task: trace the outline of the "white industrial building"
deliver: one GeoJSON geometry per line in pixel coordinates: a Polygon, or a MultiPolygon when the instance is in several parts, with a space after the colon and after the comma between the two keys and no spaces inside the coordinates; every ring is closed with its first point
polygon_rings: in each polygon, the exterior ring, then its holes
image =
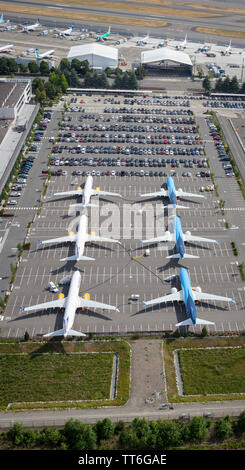
{"type": "Polygon", "coordinates": [[[142,51],[141,56],[141,64],[148,70],[153,73],[160,73],[163,75],[192,75],[192,70],[193,64],[188,54],[181,51],[174,50],[167,47],[163,47],[154,50],[142,51]]]}
{"type": "Polygon", "coordinates": [[[101,71],[105,70],[108,67],[113,68],[117,68],[118,64],[118,49],[100,44],[96,42],[94,43],[84,44],[71,47],[67,57],[68,61],[72,61],[73,59],[77,59],[81,61],[88,60],[89,64],[94,70],[101,71]]]}

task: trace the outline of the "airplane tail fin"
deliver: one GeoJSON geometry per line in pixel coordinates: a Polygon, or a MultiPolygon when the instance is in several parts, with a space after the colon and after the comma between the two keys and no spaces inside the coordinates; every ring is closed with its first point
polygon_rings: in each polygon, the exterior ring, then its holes
{"type": "Polygon", "coordinates": [[[76,331],[71,329],[67,331],[66,332],[64,328],[63,329],[57,330],[55,331],[44,335],[44,337],[49,337],[62,336],[66,337],[67,336],[86,336],[86,334],[76,331]]]}
{"type": "Polygon", "coordinates": [[[76,255],[68,257],[67,257],[60,260],[61,261],[91,261],[96,259],[94,258],[85,256],[81,256],[79,259],[76,255]]]}
{"type": "Polygon", "coordinates": [[[72,23],[72,27],[71,25],[72,31],[74,28],[74,23],[72,23]]]}
{"type": "Polygon", "coordinates": [[[40,49],[36,48],[35,51],[36,58],[40,58],[38,51],[40,49]]]}
{"type": "MultiPolygon", "coordinates": [[[[196,319],[196,324],[199,325],[203,324],[204,325],[213,325],[216,323],[205,320],[197,318],[196,319]]],[[[193,323],[191,319],[191,318],[187,318],[189,319],[183,321],[176,324],[176,326],[185,326],[192,325],[193,327],[193,323]]]]}
{"type": "Polygon", "coordinates": [[[110,32],[110,30],[111,26],[109,26],[108,31],[109,34],[110,32]]]}
{"type": "MultiPolygon", "coordinates": [[[[170,255],[166,257],[167,259],[172,258],[181,258],[180,254],[178,253],[176,254],[170,255]]],[[[185,253],[183,258],[199,258],[199,256],[196,256],[188,254],[185,253]]]]}

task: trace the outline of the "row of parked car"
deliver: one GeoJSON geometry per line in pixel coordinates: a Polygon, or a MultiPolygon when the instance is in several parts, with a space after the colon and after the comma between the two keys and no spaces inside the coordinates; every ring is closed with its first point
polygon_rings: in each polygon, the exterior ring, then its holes
{"type": "Polygon", "coordinates": [[[191,115],[191,111],[190,110],[182,109],[173,110],[169,109],[162,109],[156,108],[158,109],[146,108],[133,108],[129,109],[128,107],[113,108],[108,107],[104,108],[104,113],[123,114],[127,113],[130,114],[151,114],[170,115],[168,116],[175,115],[191,115]]]}
{"type": "Polygon", "coordinates": [[[167,135],[163,134],[155,135],[150,135],[136,134],[132,135],[128,134],[95,134],[97,133],[84,134],[67,132],[65,133],[59,133],[58,142],[69,142],[73,141],[78,142],[90,142],[97,143],[95,142],[126,143],[130,143],[149,144],[156,145],[160,143],[165,144],[190,145],[201,145],[199,135],[167,135]]]}
{"type": "Polygon", "coordinates": [[[230,162],[230,159],[228,155],[225,150],[223,141],[221,136],[212,120],[211,119],[207,121],[210,131],[210,135],[213,139],[219,156],[219,158],[222,163],[226,176],[234,176],[234,173],[233,168],[230,162]]]}
{"type": "MultiPolygon", "coordinates": [[[[189,155],[187,156],[194,155],[204,155],[204,152],[202,148],[194,147],[189,148],[179,147],[180,148],[172,147],[160,147],[146,148],[135,146],[107,146],[109,147],[91,145],[83,146],[78,145],[68,151],[72,153],[78,153],[86,154],[84,153],[107,154],[112,154],[135,155],[189,155]]],[[[65,150],[65,146],[56,146],[53,151],[54,154],[61,153],[65,150]]]]}
{"type": "Polygon", "coordinates": [[[131,105],[136,105],[134,104],[141,105],[148,105],[153,106],[151,105],[168,106],[176,106],[189,107],[190,105],[190,101],[182,100],[177,100],[169,99],[165,100],[159,99],[140,99],[134,98],[136,99],[131,99],[125,98],[124,100],[124,104],[131,105]]]}
{"type": "Polygon", "coordinates": [[[198,168],[207,167],[207,162],[206,158],[202,159],[178,159],[172,158],[164,159],[160,158],[156,159],[148,158],[134,158],[132,157],[123,159],[117,158],[78,158],[67,158],[63,157],[60,159],[53,156],[51,160],[51,165],[54,166],[124,166],[131,167],[129,166],[142,167],[166,167],[167,164],[170,164],[172,168],[179,167],[181,163],[186,168],[191,168],[196,164],[198,168]]]}
{"type": "Polygon", "coordinates": [[[131,125],[116,124],[104,125],[101,124],[95,125],[87,123],[84,123],[80,125],[62,123],[61,127],[61,131],[72,131],[70,136],[72,136],[72,132],[85,131],[92,130],[95,132],[116,132],[139,133],[145,133],[149,132],[160,133],[173,133],[173,132],[182,134],[185,133],[192,133],[197,134],[197,130],[196,126],[192,125],[177,125],[173,126],[168,124],[161,126],[157,125],[153,126],[131,125]]]}
{"type": "Polygon", "coordinates": [[[225,108],[240,108],[244,109],[245,107],[245,102],[225,101],[226,102],[220,101],[208,101],[202,104],[206,107],[225,108]]]}

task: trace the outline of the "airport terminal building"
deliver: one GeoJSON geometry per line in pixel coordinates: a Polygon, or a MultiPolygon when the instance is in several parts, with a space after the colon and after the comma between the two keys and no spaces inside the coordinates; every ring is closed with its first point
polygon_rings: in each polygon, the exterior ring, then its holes
{"type": "Polygon", "coordinates": [[[95,71],[102,72],[108,67],[113,69],[118,67],[118,49],[113,47],[103,45],[96,43],[85,44],[72,47],[69,52],[67,58],[70,62],[74,59],[77,59],[81,61],[88,60],[89,64],[95,71]]]}
{"type": "Polygon", "coordinates": [[[141,65],[145,67],[149,75],[174,76],[180,76],[191,77],[192,73],[193,65],[189,55],[181,51],[176,51],[167,47],[163,47],[154,50],[142,51],[141,56],[141,65]]]}

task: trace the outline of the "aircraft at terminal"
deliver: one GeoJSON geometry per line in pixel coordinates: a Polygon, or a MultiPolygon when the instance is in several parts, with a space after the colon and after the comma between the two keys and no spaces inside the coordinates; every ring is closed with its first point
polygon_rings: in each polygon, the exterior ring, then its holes
{"type": "Polygon", "coordinates": [[[72,23],[71,27],[66,29],[67,30],[55,30],[58,32],[60,36],[70,36],[72,33],[74,29],[74,23],[72,23]]]}
{"type": "Polygon", "coordinates": [[[33,23],[35,24],[23,26],[22,32],[27,32],[28,34],[29,30],[31,32],[36,30],[34,29],[36,29],[41,26],[39,19],[38,17],[36,23],[33,23]]]}
{"type": "Polygon", "coordinates": [[[0,47],[0,53],[3,52],[10,53],[13,49],[14,45],[12,44],[7,44],[7,45],[0,47]]]}
{"type": "Polygon", "coordinates": [[[74,322],[76,310],[79,308],[96,308],[109,310],[113,310],[119,312],[118,308],[114,306],[99,302],[91,300],[87,298],[87,293],[83,298],[79,296],[79,292],[81,281],[81,275],[79,271],[75,271],[72,276],[68,294],[65,298],[63,294],[59,294],[57,300],[50,301],[28,307],[24,308],[20,307],[21,311],[27,312],[37,310],[45,310],[51,308],[58,308],[65,309],[63,320],[63,328],[50,333],[44,335],[44,337],[59,336],[86,336],[85,334],[71,329],[74,322]]]}
{"type": "Polygon", "coordinates": [[[170,294],[144,302],[143,305],[147,307],[148,306],[164,303],[176,301],[180,302],[184,302],[186,312],[188,319],[176,324],[176,326],[183,326],[200,324],[209,325],[214,325],[214,323],[209,321],[197,318],[197,311],[195,303],[196,302],[204,300],[214,300],[231,302],[235,302],[235,299],[222,296],[215,295],[202,292],[201,287],[192,288],[190,280],[187,270],[184,268],[180,268],[180,276],[181,290],[177,291],[177,288],[172,288],[170,294]]]}
{"type": "Polygon", "coordinates": [[[46,53],[40,54],[39,55],[39,50],[37,47],[35,50],[35,54],[37,59],[52,58],[53,56],[54,50],[50,50],[45,52],[46,53]]]}

